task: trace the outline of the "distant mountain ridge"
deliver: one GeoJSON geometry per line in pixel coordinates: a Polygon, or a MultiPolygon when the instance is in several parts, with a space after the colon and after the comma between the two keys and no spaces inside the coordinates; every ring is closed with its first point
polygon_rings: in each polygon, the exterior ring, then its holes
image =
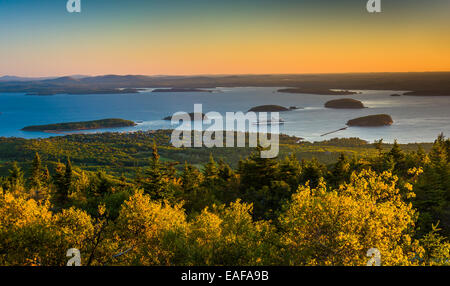
{"type": "Polygon", "coordinates": [[[55,78],[53,77],[39,77],[37,78],[27,77],[9,76],[8,75],[0,77],[0,82],[9,82],[26,81],[37,81],[51,79],[55,78]]]}
{"type": "Polygon", "coordinates": [[[325,90],[387,90],[407,92],[412,95],[427,96],[431,95],[450,96],[450,72],[425,72],[421,73],[366,73],[344,74],[300,74],[248,75],[207,75],[185,76],[161,76],[127,75],[77,76],[54,77],[48,78],[26,78],[7,76],[0,78],[0,92],[23,92],[35,95],[101,93],[121,93],[138,92],[138,88],[197,88],[236,87],[284,87],[297,89],[306,93],[314,93],[317,89],[322,95],[325,90]]]}
{"type": "MultiPolygon", "coordinates": [[[[12,82],[17,81],[21,82],[26,81],[35,81],[50,80],[60,78],[58,77],[26,77],[14,76],[6,75],[0,77],[0,82],[12,82]]],[[[75,79],[79,79],[88,77],[90,76],[82,75],[71,75],[67,77],[70,77],[75,79]]]]}

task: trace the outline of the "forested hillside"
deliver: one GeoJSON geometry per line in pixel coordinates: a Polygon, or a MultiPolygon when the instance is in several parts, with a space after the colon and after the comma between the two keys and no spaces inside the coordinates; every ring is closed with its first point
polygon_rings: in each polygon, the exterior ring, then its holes
{"type": "Polygon", "coordinates": [[[380,249],[383,265],[444,265],[449,263],[450,207],[450,140],[440,135],[434,144],[410,145],[370,143],[357,139],[337,139],[314,143],[297,143],[298,138],[282,136],[280,158],[263,160],[259,155],[260,149],[241,148],[197,149],[175,149],[169,145],[170,131],[159,131],[151,133],[74,135],[36,140],[0,138],[0,164],[3,175],[0,179],[0,265],[63,265],[67,264],[66,251],[74,247],[81,251],[83,265],[365,265],[368,259],[366,253],[371,247],[380,249]]]}

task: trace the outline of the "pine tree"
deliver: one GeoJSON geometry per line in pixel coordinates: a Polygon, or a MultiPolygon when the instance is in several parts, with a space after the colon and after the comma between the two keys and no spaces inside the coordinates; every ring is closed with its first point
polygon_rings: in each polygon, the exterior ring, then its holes
{"type": "Polygon", "coordinates": [[[185,162],[184,168],[181,177],[183,193],[183,197],[185,202],[185,207],[188,213],[196,212],[200,212],[207,206],[212,204],[214,200],[213,194],[213,189],[204,186],[204,177],[202,173],[194,166],[185,162]]]}
{"type": "Polygon", "coordinates": [[[447,150],[447,143],[446,145],[444,138],[442,133],[434,143],[429,155],[432,164],[436,166],[440,166],[444,165],[447,161],[448,157],[447,150]]]}
{"type": "Polygon", "coordinates": [[[227,204],[234,202],[238,199],[242,197],[239,188],[239,181],[238,176],[230,166],[222,160],[219,160],[218,167],[218,178],[217,183],[214,190],[214,197],[221,202],[227,204]]]}
{"type": "Polygon", "coordinates": [[[406,165],[406,157],[400,146],[397,141],[398,140],[395,140],[391,150],[387,154],[386,158],[386,162],[388,165],[393,164],[393,172],[398,175],[399,174],[406,174],[407,170],[406,165]]]}
{"type": "Polygon", "coordinates": [[[243,190],[253,187],[255,189],[261,189],[265,186],[270,186],[272,181],[276,181],[279,177],[278,163],[276,159],[270,158],[262,158],[261,155],[262,148],[258,147],[256,153],[251,154],[249,158],[239,161],[239,167],[238,172],[241,177],[241,185],[243,190]]]}
{"type": "Polygon", "coordinates": [[[95,195],[100,197],[104,197],[103,196],[111,191],[112,185],[110,181],[108,180],[107,176],[104,171],[98,171],[96,175],[95,190],[95,195]]]}
{"type": "Polygon", "coordinates": [[[413,205],[420,211],[419,224],[421,227],[421,233],[431,231],[431,224],[441,222],[442,224],[444,235],[450,235],[450,220],[448,219],[450,212],[450,166],[447,160],[447,154],[444,137],[443,137],[442,133],[435,142],[429,154],[430,163],[425,164],[423,173],[420,177],[415,187],[416,197],[413,205]]]}
{"type": "Polygon", "coordinates": [[[55,187],[55,189],[52,198],[57,208],[61,208],[65,206],[66,203],[67,205],[69,195],[66,182],[65,175],[65,165],[59,162],[58,162],[55,169],[53,176],[53,183],[55,187]]]}
{"type": "Polygon", "coordinates": [[[313,158],[310,162],[302,161],[302,175],[301,182],[304,183],[309,182],[309,185],[314,188],[318,186],[319,180],[324,177],[324,166],[319,163],[316,158],[313,158]]]}
{"type": "Polygon", "coordinates": [[[417,167],[423,167],[427,164],[429,160],[427,155],[425,151],[421,145],[420,146],[419,144],[418,149],[416,152],[416,161],[417,167]]]}
{"type": "Polygon", "coordinates": [[[157,149],[156,143],[153,143],[152,152],[152,163],[156,165],[160,164],[159,163],[160,156],[157,149]]]}
{"type": "Polygon", "coordinates": [[[204,185],[208,187],[213,188],[217,181],[219,173],[216,162],[215,162],[213,157],[212,154],[210,154],[208,163],[204,166],[203,174],[204,176],[204,185]]]}
{"type": "Polygon", "coordinates": [[[184,168],[182,173],[181,176],[182,185],[184,193],[188,196],[191,193],[202,183],[202,179],[200,171],[195,167],[185,162],[184,168]]]}
{"type": "Polygon", "coordinates": [[[383,152],[383,139],[382,139],[375,141],[374,146],[375,144],[375,147],[378,152],[379,156],[381,156],[383,152]]]}
{"type": "Polygon", "coordinates": [[[388,154],[394,158],[395,162],[401,162],[404,158],[405,156],[402,150],[401,149],[400,145],[398,144],[397,140],[395,140],[392,148],[388,154]]]}
{"type": "Polygon", "coordinates": [[[18,166],[17,162],[13,162],[11,169],[9,171],[9,176],[7,179],[8,186],[7,187],[11,193],[18,195],[22,194],[24,191],[24,174],[20,167],[18,166]]]}
{"type": "Polygon", "coordinates": [[[142,170],[140,167],[137,167],[135,172],[134,181],[139,188],[143,187],[143,183],[144,179],[143,177],[142,170]]]}
{"type": "Polygon", "coordinates": [[[41,160],[39,155],[36,151],[32,164],[31,174],[30,181],[30,187],[33,189],[38,190],[41,188],[42,180],[42,169],[41,160]]]}
{"type": "Polygon", "coordinates": [[[279,167],[280,169],[280,180],[281,180],[289,184],[292,190],[296,190],[297,189],[300,182],[301,175],[302,171],[302,168],[300,163],[295,155],[295,153],[293,153],[288,157],[287,157],[281,162],[279,167]]]}
{"type": "Polygon", "coordinates": [[[169,181],[173,179],[175,174],[175,170],[172,166],[168,166],[160,163],[160,156],[159,156],[156,144],[153,144],[153,148],[152,157],[150,161],[150,166],[145,171],[145,176],[142,180],[142,186],[145,193],[150,195],[152,199],[158,200],[162,199],[166,199],[170,200],[173,199],[174,191],[173,189],[169,188],[169,181]]]}
{"type": "Polygon", "coordinates": [[[334,166],[332,171],[331,174],[330,182],[333,187],[338,188],[340,184],[341,184],[348,180],[350,176],[350,165],[345,155],[346,154],[341,153],[339,157],[338,161],[334,166]]]}
{"type": "Polygon", "coordinates": [[[218,175],[220,179],[226,182],[235,177],[235,174],[232,168],[222,160],[220,160],[218,164],[218,175]]]}
{"type": "MultiPolygon", "coordinates": [[[[278,183],[280,184],[279,165],[276,159],[270,158],[261,158],[261,151],[263,150],[260,146],[257,150],[257,153],[253,153],[249,158],[240,161],[238,173],[239,173],[241,181],[240,187],[243,200],[248,203],[253,203],[254,207],[254,216],[259,219],[264,218],[273,213],[274,209],[274,200],[281,195],[276,192],[280,191],[278,183]]],[[[288,190],[284,195],[289,194],[288,190]]],[[[284,186],[282,190],[286,190],[284,186]]]]}
{"type": "Polygon", "coordinates": [[[73,174],[72,165],[70,159],[68,158],[65,166],[64,183],[65,191],[68,195],[70,192],[70,191],[72,184],[73,174]]]}
{"type": "Polygon", "coordinates": [[[47,166],[44,167],[46,168],[44,168],[42,173],[41,182],[47,187],[48,187],[50,183],[51,177],[49,170],[47,166]]]}

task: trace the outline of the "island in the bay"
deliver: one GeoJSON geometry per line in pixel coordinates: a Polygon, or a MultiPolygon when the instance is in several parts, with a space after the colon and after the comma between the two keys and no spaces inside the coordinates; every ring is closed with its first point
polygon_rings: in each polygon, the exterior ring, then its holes
{"type": "Polygon", "coordinates": [[[210,90],[194,88],[159,88],[157,89],[152,90],[153,93],[160,92],[213,92],[210,90]]]}
{"type": "Polygon", "coordinates": [[[284,106],[274,105],[260,105],[262,106],[257,106],[252,108],[247,111],[252,112],[282,112],[292,110],[294,109],[294,107],[290,108],[282,107],[284,106]]]}
{"type": "Polygon", "coordinates": [[[393,124],[393,120],[391,116],[386,114],[378,114],[376,115],[372,115],[356,118],[348,121],[347,124],[349,126],[370,127],[385,126],[391,125],[393,124]]]}
{"type": "Polygon", "coordinates": [[[325,107],[327,108],[342,109],[360,109],[365,108],[364,104],[361,101],[349,98],[346,98],[342,99],[338,99],[329,101],[325,103],[325,107]]]}
{"type": "MultiPolygon", "coordinates": [[[[189,115],[192,121],[193,121],[197,118],[195,117],[202,118],[204,120],[208,120],[208,116],[207,118],[206,114],[202,113],[196,113],[192,112],[190,113],[189,114],[189,115]]],[[[172,120],[172,116],[168,116],[164,118],[163,119],[163,120],[167,120],[168,121],[172,120]]]]}
{"type": "Polygon", "coordinates": [[[76,122],[61,123],[55,124],[42,125],[28,126],[23,128],[22,131],[39,132],[45,132],[49,133],[56,132],[79,131],[84,130],[91,130],[109,128],[115,128],[135,126],[138,125],[134,122],[129,120],[119,119],[106,119],[90,121],[76,122]]]}

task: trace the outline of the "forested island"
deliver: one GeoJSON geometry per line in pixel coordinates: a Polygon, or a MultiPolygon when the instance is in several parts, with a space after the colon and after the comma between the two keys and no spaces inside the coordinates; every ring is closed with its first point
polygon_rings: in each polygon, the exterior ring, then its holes
{"type": "Polygon", "coordinates": [[[450,205],[450,141],[441,134],[433,144],[386,144],[381,141],[370,143],[356,138],[338,139],[315,143],[305,142],[298,144],[295,137],[281,136],[280,157],[273,159],[260,158],[260,148],[173,148],[170,143],[170,130],[127,134],[111,133],[58,137],[43,139],[0,138],[0,265],[63,266],[67,263],[66,251],[71,248],[80,249],[83,266],[124,266],[247,265],[252,266],[367,265],[367,249],[377,247],[381,253],[383,266],[396,265],[448,265],[450,260],[450,224],[448,220],[450,205]]]}
{"type": "Polygon", "coordinates": [[[379,114],[377,115],[372,115],[356,118],[348,121],[347,124],[349,126],[370,127],[375,127],[392,125],[393,124],[393,120],[391,116],[386,114],[379,114]]]}
{"type": "Polygon", "coordinates": [[[155,89],[152,91],[153,93],[160,92],[211,92],[213,91],[209,90],[194,88],[166,88],[164,89],[155,89]]]}
{"type": "Polygon", "coordinates": [[[252,108],[247,111],[252,112],[280,112],[289,111],[294,109],[294,107],[292,107],[292,109],[277,105],[264,105],[260,106],[257,106],[252,108]]]}
{"type": "MultiPolygon", "coordinates": [[[[188,114],[191,120],[192,121],[193,121],[198,117],[202,120],[207,120],[208,118],[205,113],[196,113],[192,112],[188,114]]],[[[164,120],[171,121],[173,116],[168,116],[164,118],[162,119],[164,120]]]]}
{"type": "Polygon", "coordinates": [[[39,132],[46,132],[69,131],[92,130],[96,129],[113,128],[125,127],[136,126],[136,123],[132,121],[121,119],[103,119],[101,120],[63,123],[43,125],[28,126],[23,128],[22,131],[39,132]]]}
{"type": "Polygon", "coordinates": [[[332,100],[327,102],[326,101],[325,106],[326,108],[345,109],[360,109],[365,108],[364,104],[361,101],[353,99],[347,98],[343,99],[332,100]]]}

